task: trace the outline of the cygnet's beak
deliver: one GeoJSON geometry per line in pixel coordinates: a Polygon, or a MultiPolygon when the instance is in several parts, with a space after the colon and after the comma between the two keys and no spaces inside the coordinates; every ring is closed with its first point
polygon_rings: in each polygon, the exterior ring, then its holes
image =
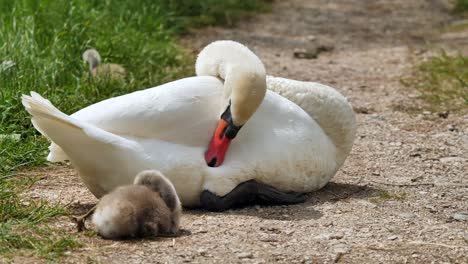
{"type": "Polygon", "coordinates": [[[205,160],[208,166],[212,167],[216,167],[220,166],[223,162],[227,151],[229,147],[231,142],[235,137],[242,126],[238,126],[234,125],[232,119],[230,111],[230,107],[229,105],[225,112],[221,115],[221,119],[219,120],[218,125],[211,140],[207,150],[205,153],[205,160]]]}

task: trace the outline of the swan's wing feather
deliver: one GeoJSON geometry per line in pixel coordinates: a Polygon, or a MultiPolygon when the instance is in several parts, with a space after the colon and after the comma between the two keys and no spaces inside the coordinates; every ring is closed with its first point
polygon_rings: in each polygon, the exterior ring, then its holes
{"type": "Polygon", "coordinates": [[[219,113],[220,98],[222,91],[222,83],[215,77],[193,77],[179,80],[156,87],[109,99],[87,107],[73,114],[74,118],[85,121],[109,132],[122,135],[145,138],[156,138],[183,144],[201,144],[208,140],[219,113]]]}

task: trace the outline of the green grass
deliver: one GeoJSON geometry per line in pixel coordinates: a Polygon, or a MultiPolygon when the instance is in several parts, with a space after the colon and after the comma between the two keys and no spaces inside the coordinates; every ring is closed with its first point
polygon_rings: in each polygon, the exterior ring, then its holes
{"type": "Polygon", "coordinates": [[[21,195],[34,181],[27,177],[15,175],[15,171],[45,164],[48,142],[32,127],[29,116],[21,104],[21,95],[33,90],[43,95],[65,113],[70,113],[103,99],[158,85],[185,76],[193,75],[194,56],[184,53],[177,43],[177,38],[191,28],[213,24],[231,25],[256,11],[268,10],[268,0],[189,0],[185,1],[165,0],[154,1],[150,0],[73,0],[67,1],[37,0],[0,0],[0,233],[0,256],[8,257],[25,252],[50,259],[61,256],[64,252],[79,246],[74,235],[62,234],[52,228],[47,227],[47,223],[56,217],[67,213],[62,207],[41,202],[25,204],[21,195]],[[82,51],[92,47],[99,51],[104,61],[121,64],[129,73],[124,81],[118,81],[90,78],[88,67],[81,59],[82,51]]]}
{"type": "Polygon", "coordinates": [[[426,103],[425,108],[434,112],[447,111],[457,112],[458,111],[465,112],[468,108],[468,57],[461,55],[448,55],[443,51],[441,54],[433,57],[426,61],[420,64],[415,68],[414,75],[403,80],[404,85],[417,89],[426,103]]]}
{"type": "Polygon", "coordinates": [[[31,251],[36,255],[50,260],[62,256],[66,251],[81,246],[74,238],[75,234],[65,234],[46,226],[49,221],[59,215],[63,215],[67,212],[62,206],[56,205],[50,205],[44,201],[40,201],[22,200],[21,193],[34,183],[34,179],[27,177],[19,177],[14,174],[8,174],[4,173],[0,178],[0,256],[8,258],[31,251]]]}
{"type": "Polygon", "coordinates": [[[456,0],[455,3],[454,10],[457,12],[467,12],[468,10],[468,0],[456,0]]]}

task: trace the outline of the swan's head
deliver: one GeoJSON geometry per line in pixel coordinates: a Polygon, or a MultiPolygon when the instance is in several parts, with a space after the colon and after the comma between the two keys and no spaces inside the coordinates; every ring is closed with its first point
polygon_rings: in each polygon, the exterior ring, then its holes
{"type": "Polygon", "coordinates": [[[224,110],[221,116],[216,129],[209,146],[205,154],[205,160],[210,167],[216,167],[221,165],[223,161],[231,142],[237,135],[242,126],[248,121],[258,108],[263,101],[266,91],[266,83],[265,76],[250,72],[238,73],[228,77],[225,82],[225,89],[232,91],[226,100],[227,102],[223,108],[224,110]]]}
{"type": "Polygon", "coordinates": [[[266,92],[266,74],[264,66],[260,59],[249,49],[245,46],[235,41],[224,40],[214,42],[208,45],[199,53],[196,64],[196,71],[198,76],[208,75],[217,77],[224,80],[224,93],[220,120],[206,152],[205,153],[205,160],[209,167],[216,167],[221,165],[231,142],[236,136],[240,129],[250,118],[255,112],[263,100],[266,92]]]}

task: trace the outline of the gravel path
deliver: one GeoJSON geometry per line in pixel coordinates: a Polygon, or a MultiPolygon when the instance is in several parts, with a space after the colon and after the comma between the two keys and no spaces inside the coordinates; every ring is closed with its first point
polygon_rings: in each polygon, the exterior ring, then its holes
{"type": "MultiPolygon", "coordinates": [[[[175,239],[162,238],[146,240],[116,242],[83,236],[84,247],[63,260],[70,262],[127,263],[273,263],[445,263],[468,263],[468,116],[451,114],[446,118],[439,117],[437,113],[406,111],[420,107],[416,91],[402,87],[400,78],[408,74],[413,62],[425,57],[438,47],[461,48],[468,46],[468,34],[441,34],[439,30],[455,20],[444,1],[431,0],[393,1],[356,0],[338,1],[317,0],[275,1],[272,12],[241,23],[235,28],[207,28],[187,36],[182,43],[196,51],[211,41],[219,39],[233,39],[244,43],[256,52],[264,62],[269,74],[299,80],[320,82],[334,87],[347,96],[355,108],[359,124],[357,138],[352,152],[345,165],[328,186],[311,195],[307,203],[291,206],[269,207],[254,207],[220,213],[210,213],[199,210],[186,210],[182,226],[192,233],[175,239]],[[317,57],[309,59],[297,57],[317,57]]],[[[52,201],[70,202],[73,210],[80,213],[91,207],[96,201],[68,166],[39,169],[33,173],[44,176],[29,194],[33,197],[45,197],[52,201]]],[[[66,217],[55,223],[71,233],[75,227],[66,217]]]]}

